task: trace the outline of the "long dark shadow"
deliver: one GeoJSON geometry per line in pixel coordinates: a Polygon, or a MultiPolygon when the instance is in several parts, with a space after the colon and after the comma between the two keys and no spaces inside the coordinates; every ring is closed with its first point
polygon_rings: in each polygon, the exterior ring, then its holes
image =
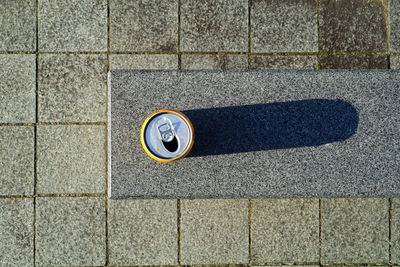
{"type": "Polygon", "coordinates": [[[349,103],[342,100],[313,99],[308,100],[226,107],[182,111],[191,119],[195,129],[195,144],[188,157],[225,154],[301,147],[316,146],[344,140],[350,137],[357,131],[358,121],[358,111],[349,103]]]}

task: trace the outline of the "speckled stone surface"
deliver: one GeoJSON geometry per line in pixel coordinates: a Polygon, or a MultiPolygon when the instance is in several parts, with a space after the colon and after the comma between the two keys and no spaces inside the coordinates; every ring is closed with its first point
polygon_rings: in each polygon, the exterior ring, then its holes
{"type": "Polygon", "coordinates": [[[265,52],[314,52],[318,51],[317,7],[317,1],[311,0],[259,0],[255,1],[251,1],[251,51],[256,53],[265,52]]]}
{"type": "Polygon", "coordinates": [[[39,27],[38,31],[39,37],[39,51],[107,51],[107,0],[91,0],[67,1],[39,0],[39,27]]]}
{"type": "Polygon", "coordinates": [[[319,261],[319,199],[264,199],[262,200],[253,200],[252,205],[251,244],[252,262],[317,262],[319,261]]]}
{"type": "Polygon", "coordinates": [[[390,50],[394,52],[400,52],[400,0],[388,0],[389,4],[389,8],[390,32],[390,50]]]}
{"type": "Polygon", "coordinates": [[[0,51],[35,51],[36,47],[36,25],[35,27],[36,15],[35,0],[21,0],[17,1],[11,0],[2,0],[0,3],[0,51]]]}
{"type": "Polygon", "coordinates": [[[34,188],[34,127],[26,126],[0,126],[0,133],[0,195],[26,195],[33,194],[34,188]]]}
{"type": "Polygon", "coordinates": [[[181,0],[181,38],[180,42],[182,51],[217,51],[246,52],[248,49],[248,0],[231,1],[227,0],[204,0],[200,1],[194,0],[181,0]]]}
{"type": "Polygon", "coordinates": [[[321,259],[322,263],[339,263],[343,262],[362,263],[376,263],[389,261],[389,229],[388,225],[389,207],[388,199],[370,198],[368,199],[323,199],[321,205],[321,236],[322,240],[321,249],[321,259]]]}
{"type": "Polygon", "coordinates": [[[391,240],[392,244],[391,251],[391,262],[400,264],[400,198],[394,198],[393,200],[392,198],[391,225],[391,240]]]}
{"type": "Polygon", "coordinates": [[[243,69],[248,69],[248,55],[182,55],[181,60],[182,69],[193,70],[222,70],[243,69]]]}
{"type": "Polygon", "coordinates": [[[111,200],[109,203],[108,231],[109,253],[109,264],[114,265],[178,265],[178,257],[177,208],[177,200],[111,200]]]}
{"type": "Polygon", "coordinates": [[[400,196],[400,167],[398,158],[400,134],[399,99],[400,73],[395,71],[186,71],[111,71],[111,124],[109,184],[111,198],[166,198],[303,197],[400,196]],[[152,111],[168,107],[184,111],[195,123],[196,135],[195,146],[187,158],[170,164],[156,162],[145,154],[139,142],[139,132],[143,121],[152,111]],[[244,126],[241,131],[233,130],[231,126],[240,123],[244,125],[249,121],[259,126],[255,128],[244,126]],[[265,141],[250,142],[255,135],[265,141]],[[261,124],[269,126],[263,132],[261,124]],[[235,119],[235,114],[241,116],[242,120],[235,119]],[[236,136],[243,141],[238,144],[236,136]]]}
{"type": "Polygon", "coordinates": [[[379,0],[362,1],[354,0],[320,0],[319,47],[321,51],[387,51],[387,35],[383,1],[379,0]]]}
{"type": "Polygon", "coordinates": [[[317,56],[251,56],[251,68],[254,69],[317,69],[317,56]]]}
{"type": "Polygon", "coordinates": [[[110,2],[110,16],[111,22],[110,26],[111,48],[112,51],[154,51],[173,52],[177,51],[178,45],[178,0],[172,0],[168,1],[160,0],[114,0],[110,2]]]}
{"type": "Polygon", "coordinates": [[[39,56],[38,91],[38,117],[40,122],[93,122],[106,120],[107,87],[106,82],[106,55],[75,55],[45,54],[39,56]]]}
{"type": "Polygon", "coordinates": [[[34,219],[34,208],[33,199],[0,199],[0,266],[33,266],[34,262],[34,231],[33,227],[34,219]]]}
{"type": "Polygon", "coordinates": [[[248,222],[248,200],[218,199],[220,200],[181,200],[181,260],[182,264],[207,264],[246,263],[249,261],[248,248],[249,241],[248,222]]]}
{"type": "Polygon", "coordinates": [[[35,67],[35,55],[3,54],[0,57],[0,122],[35,122],[35,91],[36,87],[35,82],[35,76],[36,72],[35,67]]]}
{"type": "Polygon", "coordinates": [[[115,54],[110,56],[110,69],[139,69],[158,70],[165,69],[163,70],[170,69],[178,69],[178,55],[156,54],[115,54]]]}
{"type": "Polygon", "coordinates": [[[42,193],[101,193],[105,191],[106,166],[106,131],[105,126],[58,125],[50,126],[38,126],[37,131],[37,171],[38,175],[37,184],[37,192],[42,193]]]}
{"type": "Polygon", "coordinates": [[[388,55],[329,55],[327,56],[320,56],[320,68],[323,69],[388,69],[388,55]]]}
{"type": "Polygon", "coordinates": [[[76,198],[72,197],[61,197],[53,198],[45,197],[36,199],[36,266],[100,266],[105,265],[106,259],[106,245],[105,202],[103,198],[83,197],[76,198]]]}
{"type": "Polygon", "coordinates": [[[400,69],[400,56],[390,56],[390,68],[393,69],[400,69]]]}

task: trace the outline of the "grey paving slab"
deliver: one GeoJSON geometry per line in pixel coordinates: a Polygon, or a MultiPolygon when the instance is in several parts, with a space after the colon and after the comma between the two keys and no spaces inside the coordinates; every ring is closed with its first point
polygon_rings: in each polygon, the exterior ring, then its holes
{"type": "Polygon", "coordinates": [[[326,56],[320,56],[320,68],[323,69],[388,69],[388,55],[328,55],[326,56]]]}
{"type": "Polygon", "coordinates": [[[391,215],[391,262],[394,263],[400,264],[400,198],[394,198],[393,200],[392,198],[391,215]]]}
{"type": "Polygon", "coordinates": [[[108,238],[109,264],[114,265],[174,265],[178,264],[178,244],[177,221],[177,200],[109,200],[108,233],[108,238]]]}
{"type": "Polygon", "coordinates": [[[2,66],[0,69],[0,122],[35,122],[35,110],[36,106],[35,97],[35,92],[36,88],[35,81],[36,74],[35,59],[35,55],[3,54],[0,57],[0,65],[2,66]]]}
{"type": "Polygon", "coordinates": [[[181,55],[181,65],[182,69],[193,70],[215,70],[248,69],[248,55],[199,55],[181,55]]]}
{"type": "Polygon", "coordinates": [[[387,51],[387,46],[388,42],[387,37],[384,1],[378,0],[364,1],[352,0],[320,0],[319,31],[319,45],[320,51],[387,51]]]}
{"type": "Polygon", "coordinates": [[[373,71],[194,71],[111,71],[111,87],[110,162],[110,193],[112,198],[166,198],[303,197],[398,196],[400,191],[399,167],[399,97],[400,73],[395,71],[373,71]],[[146,156],[139,142],[139,132],[143,121],[153,111],[166,107],[183,110],[194,123],[196,133],[195,146],[187,158],[172,164],[159,163],[146,156]]]}
{"type": "Polygon", "coordinates": [[[53,125],[49,126],[37,126],[37,189],[38,193],[101,193],[105,191],[106,166],[106,131],[105,126],[58,125],[53,125]]]}
{"type": "Polygon", "coordinates": [[[251,56],[251,68],[254,69],[317,69],[317,56],[251,56]]]}
{"type": "Polygon", "coordinates": [[[107,88],[106,81],[107,72],[106,67],[106,55],[101,55],[44,54],[46,55],[39,55],[38,92],[38,117],[41,122],[81,122],[106,121],[107,88]]]}
{"type": "Polygon", "coordinates": [[[104,198],[82,197],[77,198],[69,197],[60,197],[52,198],[47,197],[36,199],[36,236],[35,240],[36,244],[36,266],[100,266],[105,265],[106,255],[105,202],[104,198]]]}
{"type": "Polygon", "coordinates": [[[26,126],[1,126],[0,131],[0,195],[26,195],[33,194],[34,190],[34,127],[26,126]]]}
{"type": "Polygon", "coordinates": [[[34,262],[34,231],[33,227],[34,221],[34,206],[32,198],[26,199],[21,198],[17,199],[0,199],[0,266],[13,266],[17,267],[22,266],[33,266],[34,262]]]}
{"type": "Polygon", "coordinates": [[[318,51],[318,38],[317,1],[311,0],[299,0],[295,1],[291,0],[260,0],[251,2],[250,22],[251,26],[251,52],[313,52],[318,51]]]}
{"type": "Polygon", "coordinates": [[[116,0],[110,2],[110,40],[111,50],[116,51],[154,51],[175,52],[178,48],[178,0],[165,1],[161,0],[153,0],[149,1],[141,0],[116,0]]]}
{"type": "Polygon", "coordinates": [[[227,0],[205,0],[201,1],[193,0],[181,0],[181,26],[180,43],[182,51],[235,51],[248,52],[248,0],[231,1],[227,0]]]}
{"type": "Polygon", "coordinates": [[[252,262],[319,262],[319,199],[262,199],[260,200],[252,200],[251,231],[251,255],[252,262]]]}
{"type": "Polygon", "coordinates": [[[390,56],[390,68],[393,69],[400,69],[400,56],[390,56]]]}
{"type": "Polygon", "coordinates": [[[36,15],[35,0],[22,0],[18,1],[8,0],[4,0],[0,2],[0,21],[1,25],[0,30],[0,51],[36,51],[36,15]]]}
{"type": "Polygon", "coordinates": [[[248,200],[229,199],[207,200],[181,200],[181,260],[182,264],[207,264],[248,263],[249,259],[248,250],[249,252],[248,211],[248,200]]]}
{"type": "Polygon", "coordinates": [[[356,263],[385,263],[389,262],[389,227],[388,223],[389,209],[389,204],[388,199],[359,198],[361,199],[323,199],[321,205],[321,238],[322,242],[321,247],[321,259],[322,263],[345,263],[349,262],[356,263]]]}
{"type": "Polygon", "coordinates": [[[154,54],[114,54],[110,56],[110,69],[132,69],[141,70],[145,69],[152,70],[159,70],[178,69],[178,55],[154,54]]]}
{"type": "Polygon", "coordinates": [[[400,1],[398,0],[389,0],[389,10],[390,30],[390,34],[389,38],[390,42],[390,50],[394,52],[400,52],[400,1]]]}
{"type": "Polygon", "coordinates": [[[64,1],[39,0],[39,8],[38,45],[40,51],[107,51],[107,0],[96,0],[64,1]]]}

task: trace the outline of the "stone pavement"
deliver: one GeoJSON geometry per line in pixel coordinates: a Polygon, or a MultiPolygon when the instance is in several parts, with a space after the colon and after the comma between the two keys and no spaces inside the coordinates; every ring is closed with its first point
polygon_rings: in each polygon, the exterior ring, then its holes
{"type": "Polygon", "coordinates": [[[400,265],[400,199],[393,198],[335,199],[275,199],[109,200],[107,196],[106,118],[107,106],[107,70],[112,69],[281,69],[400,68],[400,0],[137,0],[82,0],[78,1],[32,0],[0,0],[0,266],[113,266],[222,264],[270,266],[284,265],[311,266],[325,265],[344,266],[378,265],[391,266],[400,265]]]}

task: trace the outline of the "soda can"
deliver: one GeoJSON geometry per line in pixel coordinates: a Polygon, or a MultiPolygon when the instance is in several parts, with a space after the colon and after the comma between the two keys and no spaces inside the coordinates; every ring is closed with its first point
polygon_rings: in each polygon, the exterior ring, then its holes
{"type": "Polygon", "coordinates": [[[188,117],[178,110],[168,109],[161,109],[149,115],[143,122],[140,133],[140,141],[145,152],[153,159],[160,162],[173,162],[184,158],[190,151],[194,143],[194,128],[188,117]]]}

